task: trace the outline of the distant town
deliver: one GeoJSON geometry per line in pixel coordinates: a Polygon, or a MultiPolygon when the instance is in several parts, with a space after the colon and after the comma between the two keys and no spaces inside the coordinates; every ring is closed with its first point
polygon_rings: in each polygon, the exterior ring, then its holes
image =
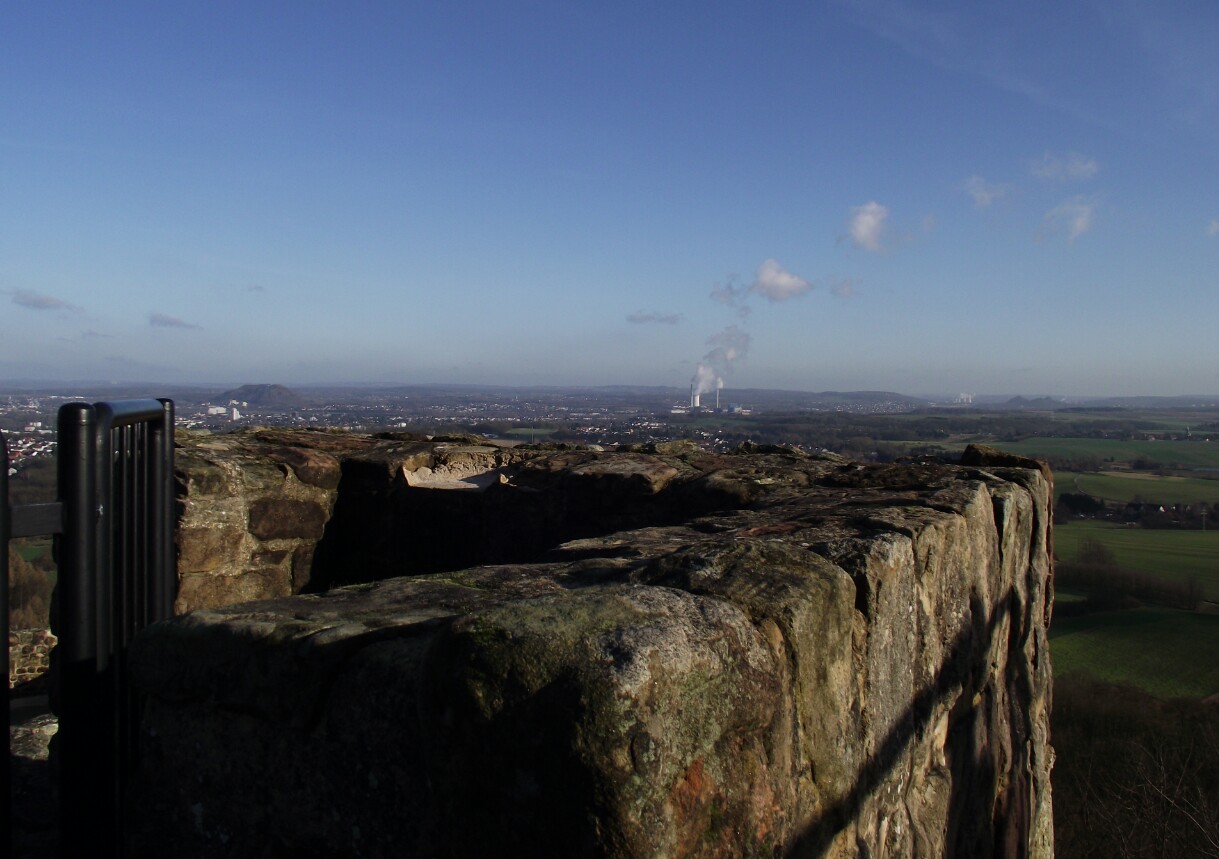
{"type": "Polygon", "coordinates": [[[806,392],[757,389],[715,391],[700,397],[692,392],[663,387],[531,388],[461,385],[425,385],[396,387],[290,388],[274,383],[217,390],[168,386],[157,390],[148,387],[0,388],[0,428],[6,431],[12,474],[19,473],[25,463],[54,455],[56,412],[63,403],[157,396],[174,399],[178,427],[223,432],[251,426],[279,426],[372,432],[473,433],[504,443],[550,442],[607,446],[690,438],[709,450],[724,450],[748,440],[833,450],[865,459],[881,459],[911,450],[910,439],[926,441],[928,449],[961,433],[960,425],[976,428],[982,414],[997,413],[1004,417],[987,420],[990,437],[1007,438],[1044,434],[1048,427],[1067,432],[1074,412],[1087,412],[1090,433],[1101,432],[1110,437],[1193,438],[1186,420],[1180,433],[1143,432],[1119,418],[1133,409],[1173,409],[1199,414],[1198,426],[1208,426],[1203,416],[1219,407],[1219,397],[1147,397],[1073,402],[1049,397],[986,397],[960,393],[937,401],[889,392],[806,392]],[[885,445],[885,438],[907,439],[899,450],[885,445]],[[1112,418],[1110,430],[1096,422],[1108,413],[1112,418]],[[903,415],[900,432],[894,434],[892,422],[903,415]]]}
{"type": "Polygon", "coordinates": [[[717,432],[696,426],[699,419],[719,415],[747,417],[756,413],[829,410],[863,415],[903,413],[927,405],[925,401],[892,393],[820,394],[752,390],[732,395],[717,391],[713,404],[705,405],[673,388],[507,388],[468,386],[418,386],[406,388],[338,388],[293,390],[280,385],[248,385],[219,392],[175,388],[153,392],[137,389],[67,391],[51,389],[0,392],[0,429],[6,430],[13,472],[19,471],[23,461],[54,454],[55,414],[63,403],[161,395],[174,399],[178,427],[224,432],[248,426],[280,426],[328,428],[370,432],[407,431],[427,433],[462,431],[518,443],[548,440],[595,445],[612,445],[694,437],[711,449],[736,443],[717,432]]]}

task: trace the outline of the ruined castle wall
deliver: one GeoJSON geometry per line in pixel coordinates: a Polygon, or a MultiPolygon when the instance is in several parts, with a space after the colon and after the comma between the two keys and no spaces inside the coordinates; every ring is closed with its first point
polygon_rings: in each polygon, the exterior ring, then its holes
{"type": "MultiPolygon", "coordinates": [[[[202,609],[144,632],[131,656],[146,703],[131,822],[135,855],[157,855],[171,842],[180,856],[398,855],[729,856],[1052,856],[1048,727],[1051,673],[1046,635],[1051,599],[1049,475],[1028,462],[975,454],[968,465],[912,464],[869,466],[775,451],[719,456],[674,449],[648,452],[531,454],[495,464],[476,501],[490,518],[507,517],[530,541],[529,522],[559,523],[568,539],[533,559],[374,580],[324,593],[202,609]]],[[[229,463],[214,449],[207,465],[295,501],[324,505],[293,469],[229,463]]],[[[353,467],[346,453],[332,452],[341,479],[390,461],[379,447],[353,467]]],[[[368,563],[408,555],[390,534],[368,563]]],[[[469,479],[478,469],[437,477],[434,457],[414,480],[469,479]]],[[[506,540],[504,531],[473,522],[471,540],[506,540]]],[[[248,532],[230,541],[250,546],[307,536],[259,537],[248,532]]],[[[322,530],[339,518],[340,498],[322,530]]]]}
{"type": "Polygon", "coordinates": [[[8,685],[9,689],[29,683],[44,675],[49,668],[51,651],[57,642],[57,638],[47,629],[21,629],[10,631],[8,639],[9,657],[9,672],[8,685]]]}

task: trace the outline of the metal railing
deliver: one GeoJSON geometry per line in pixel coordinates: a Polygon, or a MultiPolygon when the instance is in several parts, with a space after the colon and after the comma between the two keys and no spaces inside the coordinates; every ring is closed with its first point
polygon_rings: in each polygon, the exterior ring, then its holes
{"type": "MultiPolygon", "coordinates": [[[[134,635],[150,623],[170,617],[177,584],[173,548],[173,402],[168,400],[136,400],[97,404],[71,403],[59,409],[57,428],[57,502],[10,507],[7,492],[7,447],[0,472],[0,527],[4,572],[2,629],[8,642],[7,541],[14,537],[54,534],[58,570],[53,627],[59,639],[54,655],[52,699],[60,723],[56,739],[59,779],[61,853],[65,856],[116,856],[122,853],[125,792],[137,736],[138,716],[127,675],[126,650],[134,635]]],[[[5,755],[4,790],[9,791],[8,759],[5,755]]]]}
{"type": "MultiPolygon", "coordinates": [[[[5,673],[6,691],[10,672],[9,643],[9,575],[8,548],[11,531],[11,517],[8,492],[9,455],[6,441],[0,432],[0,630],[4,644],[3,666],[5,673]]],[[[10,843],[12,839],[11,755],[10,732],[10,706],[7,690],[4,705],[4,727],[6,742],[6,751],[0,764],[0,821],[10,843]]]]}

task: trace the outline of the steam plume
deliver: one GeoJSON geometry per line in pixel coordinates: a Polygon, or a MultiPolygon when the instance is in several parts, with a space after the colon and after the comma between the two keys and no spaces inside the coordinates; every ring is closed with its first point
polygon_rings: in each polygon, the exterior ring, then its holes
{"type": "Polygon", "coordinates": [[[735,363],[747,353],[750,342],[750,335],[734,324],[708,339],[708,344],[711,348],[702,358],[691,381],[692,393],[696,396],[714,391],[723,386],[723,377],[729,373],[735,363]]]}

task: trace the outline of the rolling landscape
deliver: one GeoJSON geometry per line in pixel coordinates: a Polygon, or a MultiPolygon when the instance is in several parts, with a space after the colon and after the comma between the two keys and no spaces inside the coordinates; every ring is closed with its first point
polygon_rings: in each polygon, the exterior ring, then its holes
{"type": "MultiPolygon", "coordinates": [[[[0,72],[0,426],[9,452],[8,505],[44,504],[56,497],[56,411],[65,403],[172,398],[184,464],[248,443],[261,481],[292,495],[241,508],[237,465],[194,486],[178,473],[179,518],[193,492],[239,511],[198,528],[211,542],[186,559],[213,573],[222,549],[259,550],[224,574],[236,594],[306,595],[315,550],[268,534],[328,534],[339,481],[363,467],[353,448],[373,450],[408,487],[369,489],[369,498],[425,498],[433,485],[521,490],[516,507],[562,518],[563,503],[511,482],[545,459],[565,493],[611,457],[647,488],[689,478],[699,505],[750,506],[732,457],[784,457],[823,506],[838,489],[816,482],[837,467],[871,475],[959,474],[1002,495],[993,462],[1047,463],[1053,471],[1052,527],[1052,607],[1011,637],[1020,660],[1051,650],[1053,694],[1043,665],[1027,666],[940,714],[959,734],[929,732],[922,698],[898,722],[942,744],[881,808],[875,774],[899,759],[883,742],[856,785],[836,795],[835,762],[776,787],[789,798],[824,774],[826,795],[791,803],[791,818],[861,826],[850,848],[766,843],[770,824],[733,829],[713,791],[737,778],[702,769],[709,741],[682,758],[684,769],[642,779],[667,790],[654,817],[687,826],[667,856],[948,855],[1056,857],[1219,857],[1219,374],[1211,353],[1219,311],[1219,51],[1219,5],[1205,0],[992,4],[867,0],[762,4],[392,3],[96,4],[73,1],[6,8],[0,72]],[[950,804],[975,792],[974,775],[997,790],[990,815],[950,804]],[[986,754],[1017,760],[1024,749],[1040,766],[994,773],[986,754]],[[410,469],[385,451],[396,445],[436,462],[410,469]],[[1026,729],[980,739],[1009,716],[1027,716],[1026,729]],[[1051,757],[1053,833],[1044,815],[1051,757]],[[479,464],[444,461],[450,444],[479,464]]],[[[58,576],[53,538],[14,539],[8,551],[11,626],[39,631],[48,624],[58,576]]],[[[912,479],[901,516],[950,516],[912,479]]],[[[434,516],[498,509],[494,497],[446,496],[434,516]]],[[[968,587],[946,603],[922,631],[975,612],[968,587]]],[[[914,532],[843,516],[854,540],[914,532]]],[[[982,674],[944,661],[937,682],[959,691],[982,674]]],[[[613,760],[672,764],[644,738],[613,760]]],[[[879,718],[860,704],[837,713],[865,734],[879,718]]],[[[798,555],[800,525],[770,511],[798,555]]],[[[908,666],[880,673],[900,699],[908,666]]],[[[356,525],[383,521],[348,495],[356,525]]],[[[1051,554],[1030,535],[1029,564],[1051,554]]],[[[769,470],[763,494],[791,486],[769,470]]],[[[855,579],[860,617],[873,595],[855,579]]],[[[633,854],[607,835],[604,856],[633,854]]],[[[701,522],[706,534],[735,533],[729,524],[701,522]]],[[[339,819],[324,801],[309,821],[339,819]]],[[[56,827],[36,813],[35,840],[56,827]]]]}
{"type": "MultiPolygon", "coordinates": [[[[1205,851],[1216,816],[1213,775],[1219,754],[1219,523],[1219,408],[1208,405],[1141,408],[1106,405],[1030,409],[1023,398],[994,405],[943,405],[890,393],[732,391],[746,406],[684,409],[676,391],[660,389],[515,389],[511,388],[309,389],[249,385],[226,390],[187,392],[178,410],[180,424],[205,421],[211,404],[237,402],[245,412],[238,424],[357,427],[363,432],[476,433],[505,444],[634,445],[688,439],[710,450],[729,450],[743,443],[789,446],[865,461],[956,459],[967,444],[983,444],[1050,463],[1055,473],[1056,604],[1050,634],[1055,676],[1055,806],[1061,855],[1089,855],[1093,849],[1133,850],[1147,832],[1114,825],[1129,818],[1130,802],[1181,844],[1205,851]]],[[[14,627],[44,625],[54,574],[48,538],[15,542],[12,559],[14,627]]],[[[8,387],[0,425],[14,441],[35,422],[53,426],[56,391],[8,387]]],[[[54,457],[34,456],[18,461],[12,482],[13,500],[24,504],[53,497],[54,457]]],[[[227,411],[213,432],[237,428],[227,411]]]]}

